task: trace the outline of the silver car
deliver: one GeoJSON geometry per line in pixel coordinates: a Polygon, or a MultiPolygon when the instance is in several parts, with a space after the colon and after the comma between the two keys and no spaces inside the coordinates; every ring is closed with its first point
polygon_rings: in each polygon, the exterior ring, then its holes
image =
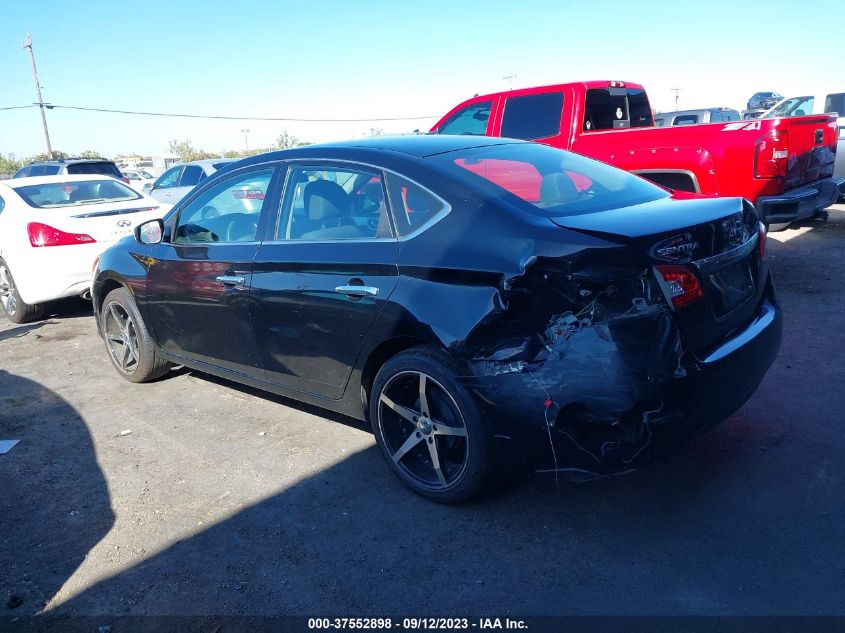
{"type": "Polygon", "coordinates": [[[218,170],[239,159],[230,159],[221,158],[195,161],[176,165],[165,171],[153,184],[148,194],[158,201],[173,204],[179,201],[198,184],[218,170]]]}

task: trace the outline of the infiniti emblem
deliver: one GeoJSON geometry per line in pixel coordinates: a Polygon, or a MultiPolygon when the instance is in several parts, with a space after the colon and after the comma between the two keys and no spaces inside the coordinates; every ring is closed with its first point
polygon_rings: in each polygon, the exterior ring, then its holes
{"type": "Polygon", "coordinates": [[[120,227],[126,227],[131,226],[131,221],[129,220],[119,220],[116,224],[120,227]]]}

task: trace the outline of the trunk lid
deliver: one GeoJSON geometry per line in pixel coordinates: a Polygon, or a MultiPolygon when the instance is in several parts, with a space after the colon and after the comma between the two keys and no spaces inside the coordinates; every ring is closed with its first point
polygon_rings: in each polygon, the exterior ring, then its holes
{"type": "Polygon", "coordinates": [[[766,271],[760,257],[758,230],[759,221],[752,205],[737,198],[685,200],[667,198],[636,206],[568,217],[555,217],[551,220],[559,226],[624,244],[641,267],[651,269],[655,282],[662,287],[667,303],[671,304],[671,292],[655,266],[679,266],[694,273],[703,292],[703,297],[682,308],[673,309],[673,315],[688,348],[701,357],[752,320],[765,289],[766,271]]]}
{"type": "Polygon", "coordinates": [[[93,238],[96,242],[105,243],[113,242],[131,234],[136,226],[150,219],[162,217],[170,207],[149,199],[139,199],[130,201],[111,203],[88,204],[73,206],[32,209],[28,221],[42,223],[67,233],[84,234],[93,238]]]}

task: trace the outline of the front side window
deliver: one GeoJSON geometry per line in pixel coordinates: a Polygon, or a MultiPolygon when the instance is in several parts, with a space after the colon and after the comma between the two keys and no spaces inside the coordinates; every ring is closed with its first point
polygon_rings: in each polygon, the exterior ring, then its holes
{"type": "Polygon", "coordinates": [[[379,173],[363,169],[317,165],[301,166],[296,165],[289,170],[280,218],[276,234],[277,240],[306,240],[311,241],[376,239],[392,237],[383,180],[379,173]]]}
{"type": "Polygon", "coordinates": [[[184,187],[192,187],[197,185],[201,180],[204,173],[201,167],[197,165],[188,165],[184,167],[180,180],[179,186],[184,187]]]}
{"type": "Polygon", "coordinates": [[[3,211],[5,206],[5,202],[3,198],[1,196],[0,198],[0,213],[1,215],[3,211]]]}
{"type": "Polygon", "coordinates": [[[179,177],[182,167],[178,166],[179,167],[174,167],[164,172],[154,184],[154,188],[159,189],[176,187],[179,180],[179,177]]]}
{"type": "Polygon", "coordinates": [[[539,94],[508,98],[505,103],[501,129],[501,136],[526,140],[534,140],[558,135],[560,131],[564,95],[560,92],[551,92],[539,94]]]}
{"type": "Polygon", "coordinates": [[[448,208],[446,203],[425,189],[410,180],[388,172],[387,179],[389,196],[394,215],[398,236],[405,237],[420,230],[441,216],[448,208]]]}
{"type": "Polygon", "coordinates": [[[265,169],[236,175],[218,183],[195,198],[180,211],[174,233],[174,243],[208,243],[251,242],[257,239],[258,222],[269,184],[273,174],[273,169],[265,169]]]}
{"type": "Polygon", "coordinates": [[[583,131],[591,131],[637,127],[649,127],[653,125],[653,119],[649,103],[645,91],[641,89],[613,88],[605,89],[591,89],[586,91],[585,110],[583,126],[583,131]]]}
{"type": "Polygon", "coordinates": [[[107,180],[91,180],[67,182],[53,182],[45,184],[16,187],[16,191],[26,203],[35,208],[50,208],[100,204],[134,200],[140,199],[141,195],[120,181],[109,179],[107,180]]]}
{"type": "Polygon", "coordinates": [[[579,155],[540,144],[524,143],[472,148],[432,156],[428,159],[442,166],[467,184],[487,192],[491,197],[500,198],[511,196],[512,201],[529,212],[547,217],[556,217],[586,214],[640,204],[667,197],[669,193],[653,184],[624,171],[579,155]]]}
{"type": "Polygon", "coordinates": [[[812,114],[814,102],[814,97],[810,96],[804,96],[787,99],[774,108],[767,114],[767,118],[785,117],[794,116],[802,116],[812,114]]]}
{"type": "Polygon", "coordinates": [[[457,135],[486,135],[487,127],[491,112],[493,101],[484,101],[486,102],[475,103],[465,107],[452,114],[438,129],[438,134],[457,135]]]}

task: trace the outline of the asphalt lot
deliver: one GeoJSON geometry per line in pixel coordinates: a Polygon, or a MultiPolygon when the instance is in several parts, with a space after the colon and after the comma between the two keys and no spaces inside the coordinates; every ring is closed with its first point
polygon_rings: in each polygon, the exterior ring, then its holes
{"type": "Polygon", "coordinates": [[[112,369],[84,302],[64,301],[46,321],[19,327],[0,317],[0,438],[22,440],[0,462],[0,615],[26,616],[40,611],[101,616],[135,614],[476,615],[610,614],[845,614],[845,389],[842,384],[845,343],[845,206],[839,205],[826,225],[814,223],[773,235],[768,250],[785,316],[785,338],[779,358],[756,394],[736,415],[668,461],[627,476],[579,484],[532,477],[473,504],[456,507],[434,505],[413,495],[387,470],[368,431],[356,422],[185,370],[148,386],[127,384],[112,369]]]}

